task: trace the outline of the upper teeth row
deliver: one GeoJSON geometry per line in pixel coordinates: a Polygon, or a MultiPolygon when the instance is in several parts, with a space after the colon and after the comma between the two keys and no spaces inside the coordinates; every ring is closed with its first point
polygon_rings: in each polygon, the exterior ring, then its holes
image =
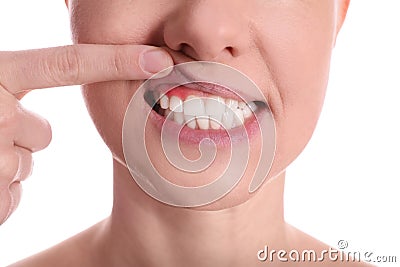
{"type": "Polygon", "coordinates": [[[164,94],[161,98],[159,103],[161,108],[165,110],[165,115],[169,118],[182,125],[186,124],[189,127],[193,129],[198,128],[203,130],[212,129],[220,129],[221,125],[227,130],[243,124],[244,120],[252,116],[252,114],[257,108],[256,104],[253,102],[246,103],[232,99],[225,99],[219,96],[201,97],[190,95],[184,100],[176,96],[169,97],[164,94]]]}

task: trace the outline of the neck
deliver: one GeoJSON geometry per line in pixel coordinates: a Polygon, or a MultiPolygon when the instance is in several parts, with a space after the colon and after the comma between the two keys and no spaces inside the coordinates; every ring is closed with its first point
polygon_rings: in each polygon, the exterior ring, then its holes
{"type": "Polygon", "coordinates": [[[249,261],[257,263],[257,252],[267,244],[282,245],[286,243],[285,226],[283,215],[283,203],[284,173],[274,179],[263,186],[258,193],[245,203],[235,207],[218,211],[201,211],[190,209],[173,207],[161,203],[148,196],[136,184],[125,167],[114,160],[114,205],[111,217],[104,222],[104,248],[112,258],[106,260],[113,266],[208,266],[211,261],[213,266],[249,266],[249,261]]]}

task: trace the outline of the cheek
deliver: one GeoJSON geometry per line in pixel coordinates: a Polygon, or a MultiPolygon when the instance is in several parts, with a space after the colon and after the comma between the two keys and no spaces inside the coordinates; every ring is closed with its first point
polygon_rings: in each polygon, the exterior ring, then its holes
{"type": "MultiPolygon", "coordinates": [[[[277,129],[277,152],[273,169],[274,175],[286,168],[301,152],[309,141],[316,126],[324,100],[329,73],[329,69],[334,33],[334,18],[333,5],[327,5],[322,7],[330,11],[324,12],[313,12],[314,16],[310,18],[297,17],[291,21],[282,22],[280,27],[272,24],[268,31],[268,36],[262,40],[262,45],[266,48],[264,56],[272,74],[274,82],[279,93],[280,103],[278,109],[274,110],[277,129]]],[[[279,19],[269,18],[273,21],[279,21],[279,19]]]]}
{"type": "Polygon", "coordinates": [[[115,157],[120,160],[123,159],[122,144],[122,128],[125,112],[131,98],[135,92],[130,88],[136,88],[139,86],[134,83],[136,82],[121,81],[116,82],[106,82],[86,85],[82,87],[82,93],[89,113],[100,135],[115,157]]]}
{"type": "Polygon", "coordinates": [[[137,1],[119,1],[99,0],[95,1],[87,0],[74,0],[70,9],[72,35],[74,43],[116,44],[156,44],[160,42],[158,34],[161,29],[159,18],[163,16],[162,14],[171,8],[172,4],[157,0],[137,1]]]}

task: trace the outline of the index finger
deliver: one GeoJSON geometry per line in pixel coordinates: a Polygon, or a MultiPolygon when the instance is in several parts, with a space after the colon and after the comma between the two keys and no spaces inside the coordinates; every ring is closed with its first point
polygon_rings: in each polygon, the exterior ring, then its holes
{"type": "Polygon", "coordinates": [[[99,82],[118,80],[136,80],[149,78],[151,75],[173,65],[173,61],[169,54],[163,49],[144,45],[96,45],[86,44],[84,45],[75,45],[60,47],[12,52],[0,52],[0,84],[13,94],[27,90],[72,85],[76,85],[99,82]]]}

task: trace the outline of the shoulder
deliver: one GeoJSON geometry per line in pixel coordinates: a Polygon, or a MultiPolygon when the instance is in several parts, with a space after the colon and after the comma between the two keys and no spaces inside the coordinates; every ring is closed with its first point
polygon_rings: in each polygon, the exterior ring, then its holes
{"type": "Polygon", "coordinates": [[[96,250],[95,246],[98,244],[94,241],[100,227],[101,223],[100,223],[88,229],[46,250],[8,266],[9,267],[51,267],[55,266],[59,267],[82,266],[97,266],[94,259],[89,255],[93,255],[92,251],[96,250]]]}

